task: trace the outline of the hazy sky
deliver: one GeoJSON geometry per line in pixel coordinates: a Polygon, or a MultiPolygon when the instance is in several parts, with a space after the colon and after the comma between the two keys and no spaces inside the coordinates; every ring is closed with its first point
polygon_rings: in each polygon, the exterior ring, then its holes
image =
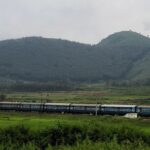
{"type": "Polygon", "coordinates": [[[15,38],[29,36],[41,36],[53,38],[59,38],[82,42],[87,43],[96,43],[110,34],[123,30],[131,30],[139,32],[147,36],[150,32],[150,0],[0,0],[0,39],[15,38]]]}

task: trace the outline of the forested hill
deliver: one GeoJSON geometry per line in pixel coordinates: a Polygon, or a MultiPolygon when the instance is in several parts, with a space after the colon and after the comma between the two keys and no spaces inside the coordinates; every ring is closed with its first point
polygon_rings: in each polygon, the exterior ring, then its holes
{"type": "Polygon", "coordinates": [[[13,40],[6,40],[0,42],[0,81],[37,81],[41,82],[58,81],[79,81],[83,82],[87,81],[89,82],[105,80],[149,80],[150,76],[150,39],[140,34],[130,31],[123,31],[111,35],[96,45],[91,45],[78,43],[65,40],[57,39],[51,39],[39,37],[29,37],[13,40]]]}

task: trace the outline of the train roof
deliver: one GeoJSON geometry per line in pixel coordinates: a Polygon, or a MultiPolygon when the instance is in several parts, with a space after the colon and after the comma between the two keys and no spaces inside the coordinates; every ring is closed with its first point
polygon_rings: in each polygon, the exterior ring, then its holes
{"type": "Polygon", "coordinates": [[[92,106],[97,107],[95,106],[100,106],[100,104],[71,104],[71,106],[92,106]]]}
{"type": "MultiPolygon", "coordinates": [[[[75,106],[88,106],[86,107],[90,106],[97,107],[95,106],[110,107],[136,107],[137,105],[124,105],[110,104],[82,104],[68,103],[42,103],[28,102],[13,102],[5,101],[7,102],[2,101],[1,103],[0,101],[0,104],[25,104],[38,105],[43,104],[47,105],[51,105],[55,106],[53,105],[60,106],[58,105],[65,106],[70,106],[68,105],[75,106]]],[[[150,108],[150,104],[149,106],[147,105],[139,105],[137,106],[139,107],[150,108]]]]}
{"type": "Polygon", "coordinates": [[[64,106],[69,105],[71,104],[69,103],[45,103],[45,105],[58,105],[56,106],[62,105],[66,105],[64,106]]]}
{"type": "Polygon", "coordinates": [[[20,104],[27,104],[31,105],[29,104],[34,105],[38,105],[43,104],[45,103],[41,103],[29,102],[20,102],[20,104]]]}
{"type": "Polygon", "coordinates": [[[123,105],[111,104],[103,104],[100,106],[105,107],[136,107],[136,105],[123,105]]]}
{"type": "Polygon", "coordinates": [[[150,108],[150,104],[149,106],[147,105],[139,105],[138,107],[150,108]]]}
{"type": "Polygon", "coordinates": [[[6,102],[2,101],[4,102],[0,102],[2,104],[11,104],[9,103],[14,104],[20,104],[22,102],[7,102],[9,101],[6,102]]]}
{"type": "Polygon", "coordinates": [[[35,105],[33,104],[38,105],[43,103],[39,103],[29,102],[0,102],[0,104],[31,104],[35,105]]]}

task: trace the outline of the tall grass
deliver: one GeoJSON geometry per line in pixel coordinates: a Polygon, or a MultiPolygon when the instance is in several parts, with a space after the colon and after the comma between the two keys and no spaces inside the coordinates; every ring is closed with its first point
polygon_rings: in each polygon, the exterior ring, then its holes
{"type": "Polygon", "coordinates": [[[93,149],[92,145],[94,145],[91,143],[95,143],[94,146],[96,150],[97,148],[102,146],[104,150],[105,149],[110,149],[113,147],[118,149],[122,147],[125,149],[128,145],[130,149],[135,146],[139,148],[143,146],[148,147],[150,146],[150,134],[143,132],[136,128],[124,126],[118,126],[118,128],[111,126],[113,127],[103,126],[104,125],[98,126],[95,124],[89,126],[88,124],[86,125],[69,125],[59,123],[55,127],[47,128],[37,131],[32,130],[29,128],[23,125],[16,126],[5,128],[0,130],[0,144],[3,149],[7,148],[8,146],[12,149],[16,149],[20,148],[24,149],[28,147],[32,149],[32,148],[41,149],[59,148],[61,145],[61,148],[70,149],[82,149],[82,147],[89,148],[93,149]],[[86,146],[89,145],[88,147],[86,146]]]}

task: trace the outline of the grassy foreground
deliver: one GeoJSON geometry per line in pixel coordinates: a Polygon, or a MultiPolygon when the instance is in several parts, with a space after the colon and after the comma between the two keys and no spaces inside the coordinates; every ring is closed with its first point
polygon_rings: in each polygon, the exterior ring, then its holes
{"type": "Polygon", "coordinates": [[[9,112],[0,112],[0,149],[13,149],[11,150],[20,149],[24,150],[27,149],[36,150],[40,149],[51,150],[55,149],[60,150],[107,150],[134,150],[132,149],[141,150],[146,150],[150,149],[150,122],[149,118],[127,119],[120,117],[103,116],[75,115],[48,114],[30,113],[20,113],[14,112],[10,114],[9,112]]]}

